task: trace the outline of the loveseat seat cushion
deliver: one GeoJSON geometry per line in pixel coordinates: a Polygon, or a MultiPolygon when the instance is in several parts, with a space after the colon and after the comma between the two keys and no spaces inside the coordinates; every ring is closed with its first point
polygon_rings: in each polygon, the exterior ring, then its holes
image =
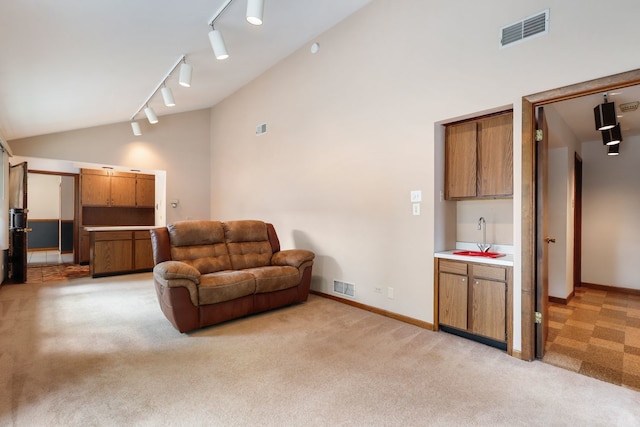
{"type": "Polygon", "coordinates": [[[228,270],[208,274],[201,276],[201,281],[198,287],[199,301],[199,305],[213,304],[231,300],[254,294],[256,290],[256,281],[254,275],[249,272],[241,271],[232,271],[228,270]]]}
{"type": "Polygon", "coordinates": [[[231,263],[225,242],[224,230],[221,221],[206,221],[180,221],[167,226],[171,245],[171,259],[182,261],[196,268],[201,274],[205,274],[232,269],[231,263]]]}
{"type": "Polygon", "coordinates": [[[236,270],[266,266],[270,265],[272,253],[272,248],[270,243],[266,224],[262,221],[250,220],[242,220],[238,221],[230,221],[223,223],[223,226],[232,268],[236,270]]]}
{"type": "Polygon", "coordinates": [[[242,270],[255,276],[256,288],[256,293],[266,293],[286,289],[297,286],[300,281],[300,273],[298,269],[290,266],[266,266],[264,267],[259,267],[242,270]]]}

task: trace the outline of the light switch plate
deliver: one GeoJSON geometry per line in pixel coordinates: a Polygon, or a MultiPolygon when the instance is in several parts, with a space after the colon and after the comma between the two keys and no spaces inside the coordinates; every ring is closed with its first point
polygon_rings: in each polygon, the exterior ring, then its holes
{"type": "Polygon", "coordinates": [[[421,190],[414,190],[410,192],[411,196],[411,202],[420,202],[422,201],[421,196],[421,190]]]}

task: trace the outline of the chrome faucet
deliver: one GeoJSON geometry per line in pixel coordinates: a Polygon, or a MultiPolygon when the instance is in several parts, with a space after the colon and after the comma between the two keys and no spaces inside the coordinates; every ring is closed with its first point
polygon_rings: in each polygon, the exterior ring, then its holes
{"type": "Polygon", "coordinates": [[[486,252],[490,249],[491,245],[486,243],[486,222],[484,218],[485,217],[480,217],[478,223],[477,229],[483,231],[483,239],[482,244],[478,243],[477,245],[481,252],[486,252]]]}

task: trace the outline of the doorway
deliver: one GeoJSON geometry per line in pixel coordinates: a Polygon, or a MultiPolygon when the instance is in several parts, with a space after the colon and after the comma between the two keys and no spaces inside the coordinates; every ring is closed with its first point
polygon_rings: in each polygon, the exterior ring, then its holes
{"type": "MultiPolygon", "coordinates": [[[[537,250],[543,243],[536,234],[537,227],[536,214],[536,195],[537,187],[535,179],[538,166],[536,158],[535,127],[536,121],[535,112],[536,108],[551,103],[640,84],[640,69],[604,78],[590,81],[523,97],[522,104],[522,264],[522,347],[521,358],[525,360],[531,360],[535,358],[537,348],[545,346],[542,337],[542,329],[548,320],[543,318],[541,323],[536,323],[536,305],[537,277],[536,272],[538,264],[537,250]]],[[[544,307],[548,305],[548,301],[541,300],[537,303],[544,307]]]]}
{"type": "Polygon", "coordinates": [[[78,181],[77,174],[54,173],[50,172],[30,170],[28,175],[29,187],[29,205],[30,209],[28,245],[28,265],[35,265],[76,263],[77,253],[77,241],[76,230],[78,181]]]}
{"type": "Polygon", "coordinates": [[[575,295],[576,288],[581,286],[582,281],[581,277],[582,259],[582,158],[575,152],[574,161],[574,191],[573,195],[574,205],[574,237],[573,242],[574,246],[573,255],[573,295],[575,295]]]}

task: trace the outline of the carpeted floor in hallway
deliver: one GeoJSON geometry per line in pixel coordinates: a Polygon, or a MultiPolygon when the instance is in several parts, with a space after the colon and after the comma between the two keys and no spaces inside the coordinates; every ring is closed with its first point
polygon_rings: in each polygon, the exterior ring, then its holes
{"type": "Polygon", "coordinates": [[[313,295],[304,303],[184,334],[178,333],[163,316],[157,303],[151,273],[93,279],[85,278],[37,284],[5,285],[0,288],[0,425],[21,426],[242,426],[246,425],[287,426],[564,425],[640,425],[640,393],[539,362],[523,362],[493,348],[445,333],[437,333],[313,295]]]}

